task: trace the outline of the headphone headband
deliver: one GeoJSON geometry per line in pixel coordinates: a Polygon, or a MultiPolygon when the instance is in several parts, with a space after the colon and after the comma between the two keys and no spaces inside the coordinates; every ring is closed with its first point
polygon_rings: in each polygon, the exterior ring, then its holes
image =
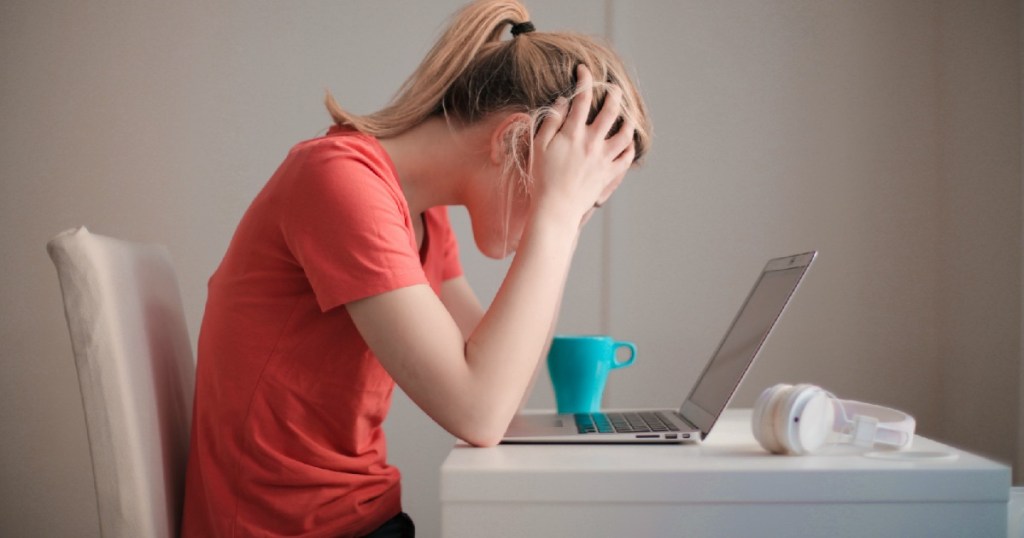
{"type": "Polygon", "coordinates": [[[883,406],[851,400],[844,400],[836,399],[843,411],[850,417],[848,426],[852,426],[852,441],[855,445],[868,447],[875,443],[883,444],[899,448],[908,448],[912,442],[917,421],[907,413],[883,406]]]}

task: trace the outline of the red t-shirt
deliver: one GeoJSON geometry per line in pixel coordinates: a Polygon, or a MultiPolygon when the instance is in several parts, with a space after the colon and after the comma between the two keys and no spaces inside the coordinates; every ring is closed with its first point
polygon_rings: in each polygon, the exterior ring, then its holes
{"type": "Polygon", "coordinates": [[[409,210],[390,159],[375,138],[334,127],[325,136],[297,144],[244,215],[223,260],[209,282],[208,299],[199,339],[194,412],[182,536],[348,536],[368,533],[400,511],[399,471],[388,465],[382,424],[389,408],[394,382],[362,339],[343,304],[410,285],[429,284],[439,295],[441,282],[461,275],[456,242],[444,206],[426,211],[423,249],[418,249],[409,210]]]}

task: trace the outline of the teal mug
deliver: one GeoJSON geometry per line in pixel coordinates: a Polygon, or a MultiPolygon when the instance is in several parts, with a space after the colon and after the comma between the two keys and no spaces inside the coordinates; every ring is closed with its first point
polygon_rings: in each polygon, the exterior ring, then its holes
{"type": "Polygon", "coordinates": [[[635,361],[637,349],[634,343],[625,341],[618,341],[608,336],[597,335],[581,336],[558,335],[553,338],[547,359],[548,368],[556,399],[558,413],[592,413],[600,410],[602,397],[609,371],[631,365],[635,361]],[[623,348],[629,348],[629,357],[623,360],[618,360],[618,351],[623,348]]]}

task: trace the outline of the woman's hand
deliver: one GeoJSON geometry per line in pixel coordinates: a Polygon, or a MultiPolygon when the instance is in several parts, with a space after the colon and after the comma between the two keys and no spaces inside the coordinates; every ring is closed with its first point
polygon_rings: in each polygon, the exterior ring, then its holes
{"type": "Polygon", "coordinates": [[[593,99],[593,79],[588,69],[580,64],[577,74],[578,85],[582,90],[572,99],[571,106],[568,100],[560,97],[553,106],[552,114],[543,120],[534,140],[532,214],[542,214],[570,218],[576,223],[584,222],[588,213],[605,202],[622,181],[634,157],[633,135],[635,126],[626,119],[617,133],[609,138],[607,134],[620,115],[622,103],[622,90],[616,86],[610,88],[601,109],[591,124],[586,123],[593,99]]]}

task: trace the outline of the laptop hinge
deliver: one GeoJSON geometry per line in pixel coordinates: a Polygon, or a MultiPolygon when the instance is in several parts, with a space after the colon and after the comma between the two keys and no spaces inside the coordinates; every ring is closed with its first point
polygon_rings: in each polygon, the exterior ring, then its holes
{"type": "Polygon", "coordinates": [[[683,414],[678,411],[674,411],[674,414],[684,423],[696,431],[700,431],[698,427],[686,418],[683,414]]]}

